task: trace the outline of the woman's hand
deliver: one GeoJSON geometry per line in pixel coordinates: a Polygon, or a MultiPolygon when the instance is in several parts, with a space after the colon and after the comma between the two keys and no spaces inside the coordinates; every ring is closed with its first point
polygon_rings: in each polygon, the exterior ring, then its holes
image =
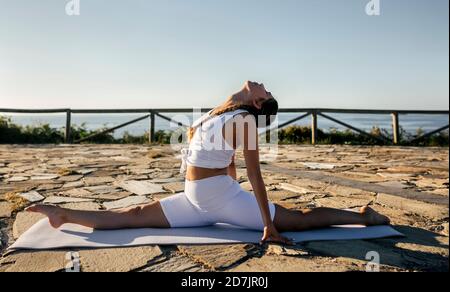
{"type": "Polygon", "coordinates": [[[279,234],[274,225],[272,224],[265,227],[263,237],[261,241],[261,244],[268,242],[281,243],[281,244],[294,245],[293,241],[279,234]]]}

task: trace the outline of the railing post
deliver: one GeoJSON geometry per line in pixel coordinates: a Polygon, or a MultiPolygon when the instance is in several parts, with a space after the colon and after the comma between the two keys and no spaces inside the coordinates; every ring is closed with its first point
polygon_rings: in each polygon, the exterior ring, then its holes
{"type": "Polygon", "coordinates": [[[317,124],[318,126],[317,119],[317,111],[313,110],[311,114],[312,115],[311,120],[312,120],[311,129],[311,141],[312,145],[314,145],[318,142],[317,139],[317,124]]]}
{"type": "Polygon", "coordinates": [[[65,137],[65,143],[71,143],[71,110],[69,109],[67,110],[66,111],[66,120],[65,137]]]}
{"type": "Polygon", "coordinates": [[[155,114],[152,110],[150,113],[150,117],[149,126],[150,127],[149,132],[149,143],[154,143],[155,141],[155,114]]]}
{"type": "Polygon", "coordinates": [[[392,118],[393,136],[393,143],[397,145],[400,141],[400,133],[399,120],[399,116],[398,112],[393,112],[392,114],[392,118]]]}

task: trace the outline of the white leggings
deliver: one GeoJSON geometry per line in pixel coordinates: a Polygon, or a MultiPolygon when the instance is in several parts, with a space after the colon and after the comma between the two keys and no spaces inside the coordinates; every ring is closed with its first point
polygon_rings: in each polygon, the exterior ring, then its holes
{"type": "MultiPolygon", "coordinates": [[[[177,228],[207,226],[219,223],[223,223],[230,224],[249,229],[258,230],[263,231],[264,225],[260,209],[255,196],[252,194],[243,190],[239,184],[229,176],[223,175],[196,181],[186,181],[185,188],[185,192],[171,196],[160,201],[164,213],[172,228],[177,228]]],[[[275,205],[269,201],[269,208],[272,222],[275,216],[275,205]]]]}

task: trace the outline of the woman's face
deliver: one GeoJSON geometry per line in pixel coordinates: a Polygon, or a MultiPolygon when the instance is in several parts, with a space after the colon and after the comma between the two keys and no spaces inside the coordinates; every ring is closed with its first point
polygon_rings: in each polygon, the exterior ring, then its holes
{"type": "Polygon", "coordinates": [[[272,94],[265,89],[264,84],[250,81],[245,82],[245,86],[248,90],[250,93],[250,98],[249,103],[253,106],[258,109],[261,109],[261,105],[267,100],[271,98],[273,98],[272,94]]]}

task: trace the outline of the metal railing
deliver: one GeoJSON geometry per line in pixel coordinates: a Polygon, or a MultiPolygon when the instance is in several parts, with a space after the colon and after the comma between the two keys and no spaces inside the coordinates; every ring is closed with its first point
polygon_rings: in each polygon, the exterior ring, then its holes
{"type": "MultiPolygon", "coordinates": [[[[155,142],[155,125],[156,117],[176,123],[181,127],[189,127],[163,114],[172,113],[192,113],[193,109],[91,109],[10,109],[0,108],[0,113],[16,113],[39,114],[66,113],[65,143],[78,143],[87,141],[99,135],[112,132],[116,130],[149,118],[149,143],[155,142]],[[73,141],[71,133],[71,119],[73,114],[135,114],[140,113],[145,114],[144,116],[96,133],[87,137],[73,141]]],[[[380,142],[396,145],[400,143],[400,115],[416,114],[423,115],[449,115],[449,111],[437,110],[378,110],[356,109],[339,109],[317,108],[286,108],[278,110],[281,113],[301,113],[301,115],[278,126],[276,129],[281,129],[294,123],[311,116],[311,144],[317,144],[318,140],[318,116],[322,117],[365,136],[370,137],[380,142]],[[381,135],[374,135],[356,127],[328,115],[333,113],[344,114],[368,114],[372,115],[389,114],[392,118],[392,138],[381,135]]],[[[449,129],[448,123],[447,125],[414,138],[410,142],[417,142],[433,135],[449,129]]],[[[211,109],[201,109],[206,112],[211,109]]]]}

